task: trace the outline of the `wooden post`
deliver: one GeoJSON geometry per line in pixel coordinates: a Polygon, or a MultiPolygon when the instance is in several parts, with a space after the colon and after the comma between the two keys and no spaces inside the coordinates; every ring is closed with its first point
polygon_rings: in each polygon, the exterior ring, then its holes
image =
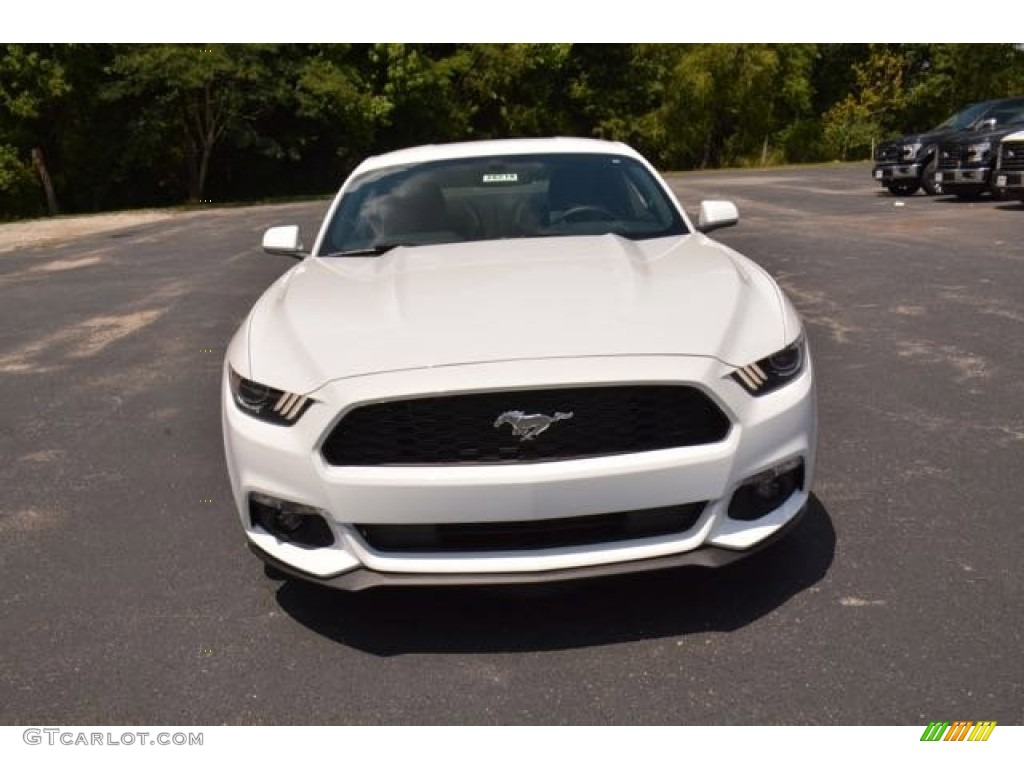
{"type": "Polygon", "coordinates": [[[53,216],[58,214],[59,210],[51,179],[45,164],[43,153],[41,148],[36,147],[31,150],[31,157],[33,166],[40,178],[46,196],[49,214],[53,216]]]}

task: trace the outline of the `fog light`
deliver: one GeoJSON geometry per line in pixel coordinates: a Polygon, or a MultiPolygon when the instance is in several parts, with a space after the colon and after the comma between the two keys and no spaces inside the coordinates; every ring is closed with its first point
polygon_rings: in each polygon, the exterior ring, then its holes
{"type": "Polygon", "coordinates": [[[796,490],[803,487],[804,466],[802,458],[789,460],[771,469],[748,478],[734,493],[728,509],[729,517],[740,520],[755,520],[772,512],[788,500],[796,490]]]}
{"type": "Polygon", "coordinates": [[[290,535],[296,532],[303,524],[304,520],[304,516],[294,512],[281,510],[276,513],[273,518],[273,523],[275,527],[290,535]]]}
{"type": "Polygon", "coordinates": [[[792,491],[791,482],[792,479],[790,475],[763,477],[752,484],[754,492],[759,498],[769,502],[776,501],[781,497],[788,495],[787,491],[792,491]]]}
{"type": "Polygon", "coordinates": [[[252,526],[261,528],[280,540],[306,547],[315,548],[330,546],[334,541],[334,537],[320,509],[254,492],[249,495],[249,507],[252,526]]]}

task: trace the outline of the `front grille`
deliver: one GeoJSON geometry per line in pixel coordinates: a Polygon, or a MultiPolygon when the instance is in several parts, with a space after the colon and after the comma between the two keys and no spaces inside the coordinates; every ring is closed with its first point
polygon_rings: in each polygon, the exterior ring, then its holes
{"type": "Polygon", "coordinates": [[[894,144],[881,144],[876,148],[875,161],[881,164],[895,164],[899,162],[901,158],[901,149],[900,145],[894,144]]]}
{"type": "Polygon", "coordinates": [[[945,144],[940,147],[938,164],[941,169],[955,169],[960,167],[961,163],[967,159],[966,153],[967,149],[966,145],[950,144],[945,144]]]}
{"type": "Polygon", "coordinates": [[[599,544],[681,533],[690,529],[700,517],[706,501],[668,507],[537,521],[520,521],[466,524],[358,525],[357,529],[370,547],[380,552],[482,552],[530,550],[599,544]]]}
{"type": "Polygon", "coordinates": [[[1001,151],[1001,169],[1009,171],[1024,171],[1024,142],[1015,142],[1013,143],[1003,143],[1001,151]]]}
{"type": "Polygon", "coordinates": [[[328,465],[342,466],[469,464],[563,460],[641,452],[722,441],[731,425],[724,413],[699,389],[680,385],[626,385],[507,391],[437,396],[363,405],[346,414],[323,443],[322,454],[328,465]]]}

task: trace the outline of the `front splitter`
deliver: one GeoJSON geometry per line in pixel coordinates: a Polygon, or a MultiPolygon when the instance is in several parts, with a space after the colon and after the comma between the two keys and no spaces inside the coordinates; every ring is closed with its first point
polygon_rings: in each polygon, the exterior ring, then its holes
{"type": "Polygon", "coordinates": [[[291,577],[343,591],[358,591],[381,587],[412,587],[510,585],[537,584],[606,577],[684,567],[718,568],[736,562],[770,546],[791,532],[803,518],[807,508],[806,504],[778,531],[748,549],[732,550],[709,546],[674,555],[609,564],[533,572],[489,573],[405,573],[378,571],[365,568],[358,568],[329,578],[320,578],[297,569],[275,558],[250,542],[249,547],[252,552],[271,567],[291,577]]]}

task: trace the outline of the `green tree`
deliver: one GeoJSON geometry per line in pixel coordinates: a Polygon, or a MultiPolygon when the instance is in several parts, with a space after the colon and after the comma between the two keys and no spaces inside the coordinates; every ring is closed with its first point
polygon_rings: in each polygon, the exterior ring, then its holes
{"type": "Polygon", "coordinates": [[[171,149],[180,155],[186,168],[188,197],[192,200],[203,199],[213,151],[228,136],[245,135],[258,115],[284,97],[285,86],[276,75],[274,59],[277,45],[174,45],[132,45],[118,54],[109,69],[115,79],[107,89],[108,98],[115,100],[133,100],[140,108],[131,127],[133,138],[152,146],[155,140],[168,142],[171,149]]]}
{"type": "MultiPolygon", "coordinates": [[[[54,46],[42,45],[36,46],[8,44],[0,46],[0,217],[39,212],[43,198],[38,174],[33,172],[30,158],[33,151],[37,153],[37,164],[45,156],[42,149],[50,132],[53,113],[69,90],[63,67],[56,57],[54,46]]],[[[55,213],[56,201],[51,189],[48,193],[51,211],[55,213]]],[[[44,165],[39,168],[48,178],[49,174],[44,165]]]]}
{"type": "MultiPolygon", "coordinates": [[[[908,77],[906,125],[911,129],[924,130],[938,123],[967,104],[983,100],[1024,94],[1024,50],[1013,44],[920,44],[903,46],[912,66],[908,77]]],[[[907,127],[893,126],[893,131],[903,131],[907,127]]]]}
{"type": "Polygon", "coordinates": [[[333,143],[337,158],[352,160],[373,151],[379,128],[387,123],[394,108],[392,101],[382,94],[374,93],[365,71],[366,65],[364,52],[347,45],[310,46],[296,61],[295,76],[295,94],[298,117],[303,118],[307,133],[306,138],[324,137],[333,143]]]}
{"type": "Polygon", "coordinates": [[[542,136],[568,132],[571,91],[569,64],[573,49],[570,44],[513,44],[491,45],[476,44],[463,48],[452,57],[453,73],[452,94],[455,120],[464,139],[476,136],[489,138],[542,136]]]}
{"type": "Polygon", "coordinates": [[[363,156],[415,144],[510,136],[579,135],[627,141],[667,169],[865,156],[872,141],[885,135],[929,128],[969,101],[1024,93],[1024,52],[1018,44],[888,44],[884,45],[646,44],[566,44],[0,45],[0,218],[44,211],[44,194],[31,157],[43,157],[63,209],[70,211],[177,202],[185,198],[243,199],[331,190],[363,156]]]}
{"type": "Polygon", "coordinates": [[[763,158],[771,141],[794,119],[809,112],[813,90],[810,79],[816,48],[808,45],[697,44],[677,48],[675,62],[666,75],[661,104],[647,123],[662,161],[676,167],[711,167],[759,156],[763,158]]]}
{"type": "Polygon", "coordinates": [[[902,114],[907,104],[905,81],[907,67],[906,52],[896,47],[873,45],[867,60],[853,66],[856,91],[832,106],[823,116],[824,136],[830,150],[840,159],[846,159],[855,152],[866,156],[872,142],[882,137],[885,132],[887,118],[902,114]]]}
{"type": "Polygon", "coordinates": [[[569,93],[567,123],[567,132],[576,135],[592,135],[599,138],[623,141],[647,150],[650,132],[641,117],[655,111],[662,100],[666,75],[675,62],[676,46],[653,44],[580,44],[572,46],[567,64],[569,93]]]}
{"type": "Polygon", "coordinates": [[[453,109],[451,89],[453,78],[457,73],[455,55],[458,49],[452,45],[376,44],[367,51],[369,85],[375,98],[374,104],[380,121],[378,149],[385,150],[422,143],[434,143],[463,136],[460,117],[453,109]]]}

